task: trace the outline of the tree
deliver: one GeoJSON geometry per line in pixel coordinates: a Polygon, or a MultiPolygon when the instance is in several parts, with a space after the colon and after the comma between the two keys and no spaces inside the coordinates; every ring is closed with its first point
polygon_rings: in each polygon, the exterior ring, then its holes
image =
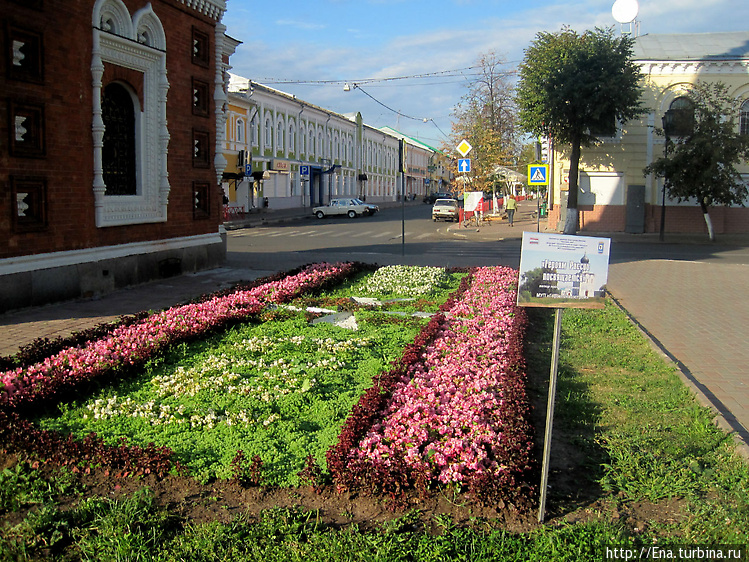
{"type": "MultiPolygon", "coordinates": [[[[680,202],[696,197],[707,225],[709,239],[714,242],[715,236],[709,213],[710,207],[717,205],[744,205],[749,194],[747,187],[735,165],[749,159],[749,136],[738,133],[736,118],[739,114],[739,103],[728,94],[727,86],[720,82],[712,84],[698,82],[686,96],[692,103],[694,110],[691,133],[674,139],[667,135],[666,155],[657,159],[644,169],[644,173],[663,177],[668,195],[680,202]]],[[[658,130],[660,134],[673,131],[658,130]]]]}
{"type": "Polygon", "coordinates": [[[516,122],[516,111],[511,80],[512,72],[503,69],[506,62],[493,51],[479,57],[475,66],[476,74],[468,86],[468,91],[462,98],[453,113],[454,119],[452,129],[451,147],[446,147],[450,152],[463,138],[474,147],[469,155],[471,159],[472,190],[491,190],[492,181],[491,176],[496,165],[507,165],[511,164],[518,150],[519,143],[516,122]]]}
{"type": "Polygon", "coordinates": [[[612,29],[597,28],[581,35],[566,27],[557,33],[540,32],[525,53],[521,67],[516,99],[519,109],[519,123],[522,128],[535,135],[548,135],[557,143],[571,144],[568,209],[564,231],[567,235],[576,233],[578,225],[577,209],[579,164],[582,146],[588,146],[598,140],[594,132],[609,132],[619,123],[623,123],[642,114],[641,100],[640,69],[632,60],[633,39],[628,36],[615,37],[612,29]]]}

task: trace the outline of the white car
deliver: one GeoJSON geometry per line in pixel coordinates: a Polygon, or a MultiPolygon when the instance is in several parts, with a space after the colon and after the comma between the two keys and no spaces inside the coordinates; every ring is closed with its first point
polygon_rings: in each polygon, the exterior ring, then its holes
{"type": "Polygon", "coordinates": [[[321,219],[327,216],[345,215],[351,218],[356,218],[357,216],[372,215],[380,209],[375,205],[366,204],[358,198],[340,198],[338,199],[332,199],[329,205],[315,207],[311,210],[317,218],[321,219]]]}
{"type": "Polygon", "coordinates": [[[437,199],[434,204],[432,211],[432,218],[434,222],[440,219],[453,221],[459,221],[459,205],[457,199],[446,199],[437,199]]]}

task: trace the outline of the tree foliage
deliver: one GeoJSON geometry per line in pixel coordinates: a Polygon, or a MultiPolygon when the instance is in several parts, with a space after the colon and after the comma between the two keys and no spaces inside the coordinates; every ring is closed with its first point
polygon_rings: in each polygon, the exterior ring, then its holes
{"type": "Polygon", "coordinates": [[[491,175],[495,165],[512,165],[519,150],[516,110],[513,87],[511,80],[512,73],[505,69],[506,62],[494,50],[480,56],[475,66],[476,74],[468,85],[468,90],[454,110],[451,142],[453,146],[447,147],[450,152],[462,139],[466,139],[473,147],[469,155],[471,162],[472,190],[490,190],[492,182],[491,175]]]}
{"type": "Polygon", "coordinates": [[[632,60],[633,39],[628,36],[615,37],[613,29],[597,29],[580,34],[566,27],[558,32],[540,32],[525,53],[521,67],[516,99],[519,109],[519,124],[525,131],[538,135],[549,135],[556,143],[571,144],[570,175],[567,221],[564,232],[573,235],[577,230],[578,175],[581,147],[588,146],[597,140],[595,131],[609,131],[619,123],[623,123],[642,114],[640,75],[639,67],[632,60]]]}
{"type": "MultiPolygon", "coordinates": [[[[706,221],[710,239],[714,239],[709,213],[710,207],[717,205],[742,205],[746,203],[749,192],[736,165],[749,159],[749,135],[739,134],[736,120],[739,113],[739,104],[728,92],[727,87],[721,82],[711,84],[699,82],[686,94],[694,107],[694,122],[691,134],[673,139],[667,136],[666,154],[644,169],[644,173],[664,178],[668,195],[679,202],[694,198],[698,201],[706,221]]],[[[659,134],[665,134],[664,130],[658,130],[659,134]]]]}

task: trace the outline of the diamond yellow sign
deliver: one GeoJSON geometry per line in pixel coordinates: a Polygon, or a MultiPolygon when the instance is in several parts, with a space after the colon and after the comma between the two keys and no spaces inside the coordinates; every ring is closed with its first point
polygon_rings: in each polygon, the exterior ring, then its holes
{"type": "Polygon", "coordinates": [[[464,139],[459,144],[456,148],[461,155],[465,157],[470,151],[471,151],[472,147],[468,142],[468,141],[464,139]]]}

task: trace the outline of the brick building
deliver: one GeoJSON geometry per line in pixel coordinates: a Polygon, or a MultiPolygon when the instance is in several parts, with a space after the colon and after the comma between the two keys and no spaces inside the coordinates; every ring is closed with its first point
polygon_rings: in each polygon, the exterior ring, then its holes
{"type": "Polygon", "coordinates": [[[4,48],[0,63],[0,311],[63,299],[93,295],[136,283],[219,265],[226,255],[225,237],[220,227],[222,206],[220,179],[226,162],[220,150],[224,128],[228,58],[239,43],[226,36],[221,20],[226,6],[221,0],[0,0],[0,43],[4,48]]]}

